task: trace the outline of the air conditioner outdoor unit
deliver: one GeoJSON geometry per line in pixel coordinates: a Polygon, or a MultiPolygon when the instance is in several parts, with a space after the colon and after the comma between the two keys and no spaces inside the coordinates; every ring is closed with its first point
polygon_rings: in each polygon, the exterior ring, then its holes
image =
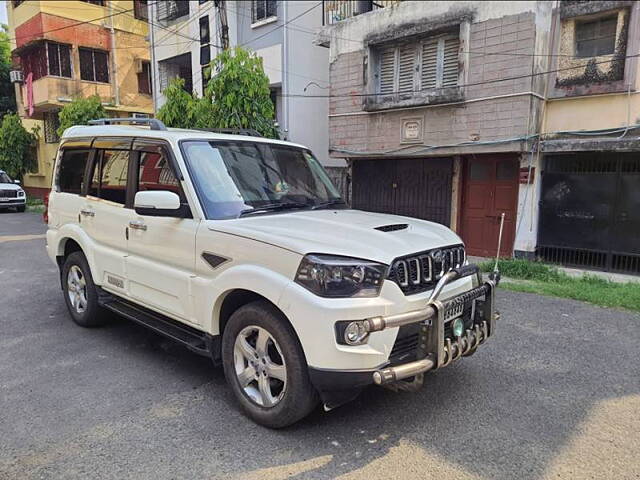
{"type": "Polygon", "coordinates": [[[23,71],[19,70],[11,70],[10,73],[10,81],[13,83],[20,83],[24,82],[24,76],[23,71]]]}
{"type": "Polygon", "coordinates": [[[150,118],[150,115],[145,113],[138,113],[134,112],[130,115],[134,118],[150,118]]]}

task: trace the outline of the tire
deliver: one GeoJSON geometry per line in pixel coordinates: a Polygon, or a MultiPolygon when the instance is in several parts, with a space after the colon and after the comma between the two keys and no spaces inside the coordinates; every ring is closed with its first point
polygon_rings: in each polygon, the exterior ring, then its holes
{"type": "Polygon", "coordinates": [[[19,213],[25,212],[26,208],[26,205],[16,206],[16,211],[19,213]]]}
{"type": "Polygon", "coordinates": [[[97,290],[93,281],[88,263],[83,253],[77,250],[66,257],[62,268],[61,275],[62,285],[65,301],[71,317],[75,323],[83,327],[95,327],[103,325],[108,321],[108,312],[99,306],[97,290]]]}
{"type": "Polygon", "coordinates": [[[274,429],[286,427],[307,416],[318,404],[319,398],[309,379],[307,363],[301,346],[293,329],[281,312],[267,302],[257,301],[243,306],[231,315],[223,333],[222,344],[222,357],[225,376],[244,413],[258,424],[274,429]],[[241,378],[246,379],[241,386],[241,378]]]}

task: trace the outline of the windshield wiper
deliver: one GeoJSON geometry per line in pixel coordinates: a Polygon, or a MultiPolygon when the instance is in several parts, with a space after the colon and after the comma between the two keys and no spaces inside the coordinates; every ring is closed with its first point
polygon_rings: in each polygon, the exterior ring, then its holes
{"type": "Polygon", "coordinates": [[[283,203],[277,203],[269,204],[258,206],[254,208],[242,210],[240,213],[240,216],[251,215],[249,214],[271,211],[275,211],[291,209],[300,208],[307,208],[311,206],[305,203],[299,202],[285,202],[283,203]]]}
{"type": "Polygon", "coordinates": [[[334,199],[329,201],[320,203],[313,206],[311,209],[314,210],[325,208],[336,205],[346,205],[345,201],[341,199],[334,199]]]}

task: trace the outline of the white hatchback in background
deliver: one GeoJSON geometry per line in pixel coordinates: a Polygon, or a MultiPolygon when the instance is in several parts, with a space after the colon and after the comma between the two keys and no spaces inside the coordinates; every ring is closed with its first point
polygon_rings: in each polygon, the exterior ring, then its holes
{"type": "Polygon", "coordinates": [[[366,385],[377,384],[408,391],[421,386],[425,372],[445,366],[463,356],[471,355],[493,332],[498,315],[494,311],[494,282],[483,282],[476,266],[467,264],[461,238],[444,226],[423,220],[354,210],[347,206],[312,153],[301,145],[253,136],[165,128],[159,120],[107,119],[87,127],[71,127],[62,136],[48,208],[47,250],[60,269],[62,290],[73,320],[83,326],[101,325],[113,311],[171,338],[223,366],[228,382],[244,411],[257,422],[277,429],[305,417],[320,401],[328,410],[354,398],[366,385]],[[151,127],[110,125],[126,121],[151,127]]]}
{"type": "Polygon", "coordinates": [[[22,189],[18,180],[12,180],[7,173],[0,169],[0,209],[6,209],[13,208],[18,212],[24,212],[26,208],[26,195],[23,189],[22,189]]]}

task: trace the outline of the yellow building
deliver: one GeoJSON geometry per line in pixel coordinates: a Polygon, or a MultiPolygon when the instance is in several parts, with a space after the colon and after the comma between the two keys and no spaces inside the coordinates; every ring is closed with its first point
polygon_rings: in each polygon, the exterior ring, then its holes
{"type": "Polygon", "coordinates": [[[50,188],[52,169],[58,142],[58,111],[74,98],[98,95],[109,115],[114,117],[147,116],[153,113],[150,71],[150,52],[148,40],[147,0],[87,0],[83,1],[27,0],[6,2],[14,63],[21,74],[14,74],[18,112],[27,128],[39,126],[39,139],[37,148],[38,170],[25,176],[23,185],[30,195],[41,196],[50,188]],[[33,88],[27,88],[30,81],[33,88]]]}

